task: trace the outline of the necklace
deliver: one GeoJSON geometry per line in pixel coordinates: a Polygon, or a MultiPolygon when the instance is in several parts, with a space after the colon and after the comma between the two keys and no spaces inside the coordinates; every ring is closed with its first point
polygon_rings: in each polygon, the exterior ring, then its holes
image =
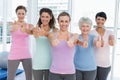
{"type": "Polygon", "coordinates": [[[21,28],[23,28],[25,24],[25,22],[23,21],[18,21],[18,26],[19,24],[21,28]]]}

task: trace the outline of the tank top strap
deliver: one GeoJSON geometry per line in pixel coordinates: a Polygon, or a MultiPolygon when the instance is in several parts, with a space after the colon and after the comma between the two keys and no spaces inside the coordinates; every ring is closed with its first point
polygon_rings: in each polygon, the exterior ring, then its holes
{"type": "Polygon", "coordinates": [[[70,39],[73,35],[72,33],[69,33],[68,37],[69,36],[68,38],[70,39]]]}
{"type": "Polygon", "coordinates": [[[71,33],[69,33],[70,38],[74,35],[71,33]]]}
{"type": "Polygon", "coordinates": [[[53,32],[53,28],[52,30],[51,28],[49,32],[53,32]]]}
{"type": "Polygon", "coordinates": [[[27,22],[26,25],[25,25],[27,29],[29,28],[29,24],[27,22]]]}
{"type": "Polygon", "coordinates": [[[56,39],[57,37],[58,39],[59,34],[57,31],[55,34],[56,39]]]}

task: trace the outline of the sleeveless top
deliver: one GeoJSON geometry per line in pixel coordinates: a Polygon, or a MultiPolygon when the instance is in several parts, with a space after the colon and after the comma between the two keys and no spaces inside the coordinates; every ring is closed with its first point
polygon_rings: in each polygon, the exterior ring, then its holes
{"type": "Polygon", "coordinates": [[[74,62],[73,59],[74,61],[74,56],[75,46],[71,47],[69,47],[66,40],[60,40],[59,44],[56,46],[52,46],[52,62],[50,70],[50,72],[60,74],[74,74],[75,72],[74,62]]]}
{"type": "Polygon", "coordinates": [[[39,37],[35,38],[36,44],[36,50],[33,56],[33,69],[35,70],[37,70],[42,69],[40,70],[45,69],[50,69],[51,61],[51,48],[50,43],[47,37],[45,36],[37,36],[39,37]]]}
{"type": "MultiPolygon", "coordinates": [[[[95,55],[93,41],[95,37],[94,35],[88,35],[88,47],[86,48],[81,47],[83,46],[77,45],[76,48],[74,60],[75,68],[78,70],[85,71],[89,71],[96,70],[96,66],[95,55]]],[[[79,40],[84,41],[82,35],[79,35],[79,40]]]]}
{"type": "MultiPolygon", "coordinates": [[[[9,56],[8,57],[9,60],[15,60],[24,59],[31,58],[31,57],[29,49],[29,34],[28,34],[25,32],[21,32],[20,27],[18,24],[18,29],[16,31],[12,32],[11,33],[12,38],[12,42],[9,56]]],[[[27,23],[26,25],[27,29],[29,26],[27,23]]]]}
{"type": "MultiPolygon", "coordinates": [[[[114,31],[106,30],[105,31],[105,32],[103,36],[104,44],[104,46],[99,48],[95,47],[95,55],[97,66],[102,67],[106,67],[104,68],[112,66],[111,65],[111,58],[110,60],[111,56],[110,53],[111,55],[111,51],[112,47],[110,47],[109,43],[108,39],[109,41],[109,35],[114,35],[113,32],[114,31]]],[[[96,36],[99,36],[98,32],[94,29],[95,30],[93,30],[89,33],[96,36]]]]}

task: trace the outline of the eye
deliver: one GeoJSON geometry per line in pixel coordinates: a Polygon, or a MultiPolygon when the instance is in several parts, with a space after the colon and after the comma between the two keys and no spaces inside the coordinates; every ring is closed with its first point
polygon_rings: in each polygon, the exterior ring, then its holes
{"type": "Polygon", "coordinates": [[[41,16],[41,18],[44,18],[44,16],[41,16]]]}
{"type": "Polygon", "coordinates": [[[96,20],[101,20],[99,18],[96,20]]]}
{"type": "Polygon", "coordinates": [[[22,13],[22,15],[25,15],[25,13],[22,13]]]}
{"type": "Polygon", "coordinates": [[[65,23],[66,23],[70,22],[66,20],[65,23]]]}
{"type": "Polygon", "coordinates": [[[46,16],[46,18],[49,18],[49,16],[46,16]]]}
{"type": "Polygon", "coordinates": [[[86,27],[90,27],[88,24],[86,27]]]}
{"type": "Polygon", "coordinates": [[[17,14],[20,15],[20,13],[17,14]]]}
{"type": "Polygon", "coordinates": [[[80,26],[84,28],[85,26],[84,25],[80,26]]]}
{"type": "Polygon", "coordinates": [[[60,20],[60,22],[65,22],[62,20],[60,20]]]}
{"type": "Polygon", "coordinates": [[[105,19],[103,18],[97,18],[98,21],[102,20],[100,21],[105,21],[105,19]]]}
{"type": "Polygon", "coordinates": [[[100,19],[103,21],[105,21],[105,19],[100,19]]]}

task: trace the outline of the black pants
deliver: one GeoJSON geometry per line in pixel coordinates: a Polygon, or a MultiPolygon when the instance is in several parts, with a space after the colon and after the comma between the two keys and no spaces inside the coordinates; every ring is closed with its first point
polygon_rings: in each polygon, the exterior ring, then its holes
{"type": "Polygon", "coordinates": [[[50,80],[76,80],[76,78],[75,74],[61,74],[51,73],[50,71],[50,80]]]}
{"type": "Polygon", "coordinates": [[[49,80],[49,70],[33,70],[33,72],[34,80],[49,80]]]}
{"type": "Polygon", "coordinates": [[[16,71],[18,67],[20,62],[22,62],[23,67],[25,72],[26,78],[26,80],[32,80],[32,65],[31,58],[27,59],[15,60],[8,60],[8,75],[7,80],[14,80],[16,73],[16,71]]]}
{"type": "Polygon", "coordinates": [[[96,70],[88,71],[86,71],[76,70],[76,80],[95,80],[96,74],[96,70]]]}
{"type": "Polygon", "coordinates": [[[105,67],[97,67],[97,71],[96,80],[107,80],[108,75],[111,69],[111,67],[103,68],[105,67]]]}

